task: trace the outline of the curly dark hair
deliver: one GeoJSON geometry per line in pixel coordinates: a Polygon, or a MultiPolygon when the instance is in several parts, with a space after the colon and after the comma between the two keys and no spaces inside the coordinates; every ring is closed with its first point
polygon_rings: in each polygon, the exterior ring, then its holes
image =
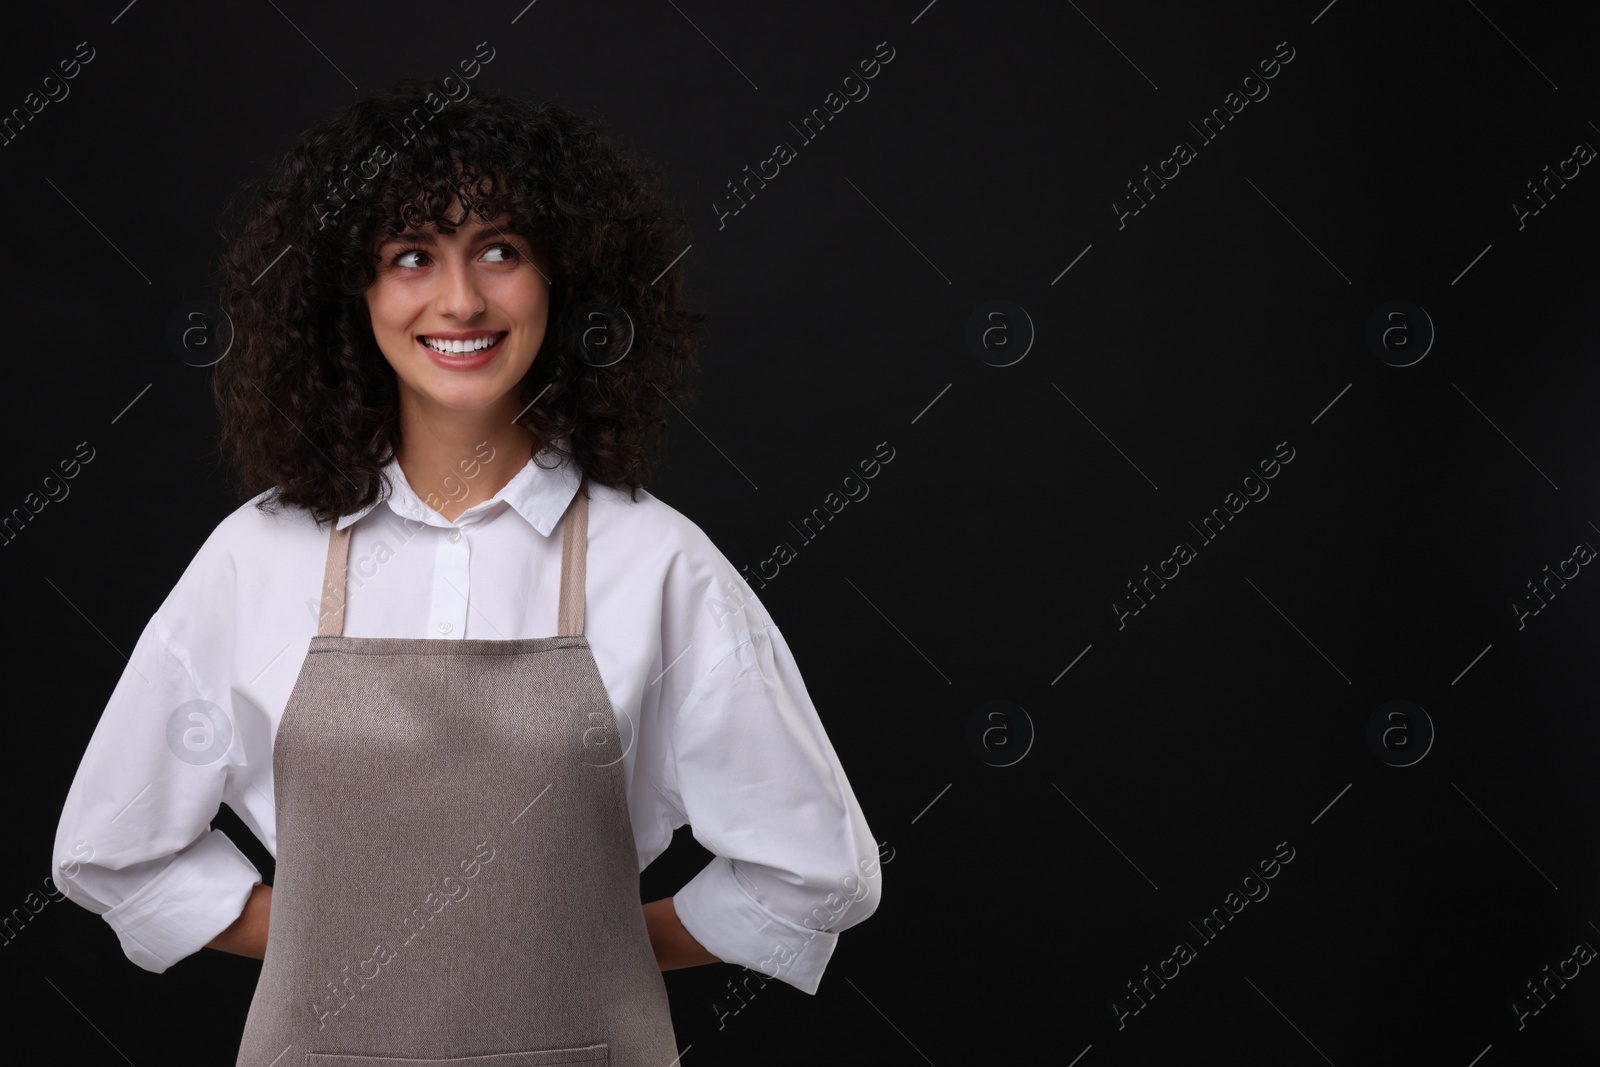
{"type": "Polygon", "coordinates": [[[383,468],[395,455],[400,433],[398,382],[377,344],[363,295],[376,279],[376,246],[399,232],[432,223],[448,235],[474,215],[492,223],[506,214],[506,228],[529,239],[551,270],[549,321],[544,342],[522,385],[523,423],[534,435],[533,453],[562,436],[584,474],[602,484],[635,492],[647,484],[666,438],[668,404],[688,407],[704,315],[684,305],[682,270],[669,268],[686,247],[684,219],[667,211],[653,165],[613,142],[602,124],[552,102],[535,103],[481,88],[458,99],[443,90],[455,79],[422,81],[408,76],[316,124],[299,137],[260,180],[235,189],[224,215],[245,195],[255,195],[237,232],[224,234],[218,270],[222,307],[233,322],[233,346],[215,368],[212,387],[222,423],[218,447],[231,458],[242,501],[273,487],[256,506],[270,512],[280,504],[305,508],[322,524],[378,499],[383,468]],[[603,364],[588,357],[603,345],[611,354],[631,344],[624,358],[603,364]],[[459,201],[460,218],[447,213],[459,201]]]}

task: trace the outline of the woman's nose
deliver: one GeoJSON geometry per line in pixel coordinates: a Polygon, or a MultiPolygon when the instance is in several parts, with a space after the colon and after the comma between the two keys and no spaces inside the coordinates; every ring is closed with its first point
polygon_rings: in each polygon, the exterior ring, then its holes
{"type": "Polygon", "coordinates": [[[462,319],[470,319],[483,310],[486,305],[479,287],[480,280],[465,259],[459,256],[451,256],[446,258],[441,281],[442,291],[439,297],[442,310],[462,319]]]}

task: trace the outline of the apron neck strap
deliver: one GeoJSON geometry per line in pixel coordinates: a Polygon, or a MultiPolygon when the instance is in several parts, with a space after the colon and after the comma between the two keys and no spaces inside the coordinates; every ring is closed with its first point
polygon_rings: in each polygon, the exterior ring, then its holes
{"type": "Polygon", "coordinates": [[[346,573],[349,547],[354,523],[331,531],[320,604],[318,636],[341,636],[343,631],[345,606],[347,591],[346,573]]]}
{"type": "Polygon", "coordinates": [[[584,476],[562,519],[562,565],[558,612],[558,636],[582,635],[584,626],[585,590],[585,569],[588,505],[587,478],[584,476]]]}
{"type": "MultiPolygon", "coordinates": [[[[587,480],[585,476],[562,518],[562,552],[557,636],[583,635],[585,610],[585,569],[588,505],[587,480]]],[[[318,636],[341,636],[343,632],[347,585],[347,566],[350,541],[354,526],[353,522],[342,529],[334,529],[330,535],[319,613],[318,636]]]]}

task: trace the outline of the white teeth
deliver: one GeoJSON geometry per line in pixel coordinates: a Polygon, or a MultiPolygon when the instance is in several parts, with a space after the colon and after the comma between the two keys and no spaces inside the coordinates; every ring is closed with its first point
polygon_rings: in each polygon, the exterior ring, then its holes
{"type": "Polygon", "coordinates": [[[442,340],[425,337],[421,338],[422,342],[436,351],[447,354],[461,354],[477,351],[491,347],[499,340],[500,334],[466,341],[442,340]]]}

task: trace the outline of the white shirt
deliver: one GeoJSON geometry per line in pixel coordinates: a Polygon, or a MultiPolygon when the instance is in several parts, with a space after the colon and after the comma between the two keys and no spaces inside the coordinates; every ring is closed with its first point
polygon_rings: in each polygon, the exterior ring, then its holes
{"type": "MultiPolygon", "coordinates": [[[[621,732],[629,809],[640,870],[669,846],[674,828],[686,824],[715,858],[675,894],[674,907],[685,928],[711,953],[814,993],[841,931],[868,917],[879,903],[878,849],[783,637],[741,575],[694,522],[642,489],[637,497],[590,481],[584,628],[621,732]]],[[[70,899],[107,919],[133,963],[158,973],[204,946],[236,918],[261,874],[222,831],[208,828],[221,802],[229,805],[275,857],[272,740],[316,628],[329,534],[298,507],[267,515],[254,507],[263,492],[219,523],[143,631],[88,745],[67,797],[55,839],[54,880],[70,899]]],[[[577,491],[579,474],[571,459],[548,471],[532,460],[496,494],[448,522],[412,489],[396,461],[386,467],[394,492],[337,523],[355,526],[350,544],[345,636],[499,640],[556,635],[562,515],[577,491]]],[[[538,457],[548,466],[567,455],[553,445],[538,457]]]]}

